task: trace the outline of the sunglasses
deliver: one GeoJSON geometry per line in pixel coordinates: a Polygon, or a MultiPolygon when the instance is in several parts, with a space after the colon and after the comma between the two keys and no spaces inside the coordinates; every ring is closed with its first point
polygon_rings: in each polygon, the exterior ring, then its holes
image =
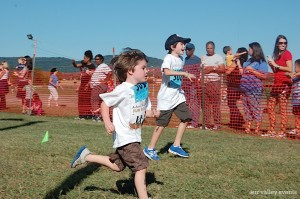
{"type": "Polygon", "coordinates": [[[94,59],[97,60],[101,60],[99,59],[94,59]]]}
{"type": "Polygon", "coordinates": [[[278,42],[278,45],[284,45],[282,44],[287,45],[287,42],[278,42]]]}

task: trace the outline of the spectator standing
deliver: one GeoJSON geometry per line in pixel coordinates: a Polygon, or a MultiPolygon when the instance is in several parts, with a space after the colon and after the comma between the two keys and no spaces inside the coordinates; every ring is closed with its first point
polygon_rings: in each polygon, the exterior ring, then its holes
{"type": "Polygon", "coordinates": [[[243,117],[239,109],[238,108],[237,103],[241,98],[242,93],[240,88],[240,84],[241,76],[240,70],[242,70],[242,65],[243,67],[244,62],[248,60],[248,52],[246,48],[242,47],[238,48],[237,52],[238,56],[233,61],[230,66],[226,66],[227,87],[227,103],[229,108],[230,118],[229,127],[237,129],[241,129],[243,127],[244,121],[243,117]]]}
{"type": "MultiPolygon", "coordinates": [[[[183,88],[185,92],[184,93],[186,98],[186,102],[191,112],[192,116],[192,121],[188,124],[187,128],[197,128],[199,124],[200,112],[200,108],[201,98],[199,98],[201,95],[200,90],[200,86],[198,82],[199,81],[192,82],[187,79],[183,79],[183,83],[182,88],[183,88]]],[[[186,52],[186,56],[184,66],[182,70],[195,75],[198,80],[200,77],[200,69],[201,59],[193,53],[195,53],[195,48],[194,44],[190,43],[187,43],[185,48],[186,52]]]]}
{"type": "Polygon", "coordinates": [[[25,101],[26,91],[22,88],[24,88],[24,86],[28,84],[29,71],[26,64],[27,61],[24,57],[23,59],[24,64],[25,62],[25,66],[21,69],[14,72],[14,76],[17,76],[17,92],[16,97],[20,99],[21,99],[22,105],[22,113],[26,113],[26,99],[25,101]]]}
{"type": "Polygon", "coordinates": [[[239,68],[242,75],[241,80],[240,88],[243,93],[243,104],[245,111],[246,118],[246,122],[245,133],[250,133],[251,129],[252,121],[256,122],[255,134],[260,134],[260,128],[262,120],[262,107],[261,102],[263,91],[263,80],[267,78],[267,71],[268,65],[267,65],[263,51],[259,43],[258,42],[254,42],[249,44],[249,54],[251,57],[243,64],[243,68],[239,68]]]}
{"type": "Polygon", "coordinates": [[[59,97],[57,89],[60,87],[62,90],[63,88],[61,86],[57,76],[58,71],[57,68],[52,68],[50,71],[50,76],[49,80],[48,89],[50,92],[50,94],[48,100],[48,107],[52,106],[51,105],[51,100],[54,100],[56,108],[57,106],[58,108],[58,97],[59,97]]]}
{"type": "Polygon", "coordinates": [[[2,61],[0,64],[0,110],[3,110],[7,108],[6,101],[6,94],[10,93],[9,92],[9,66],[7,62],[6,61],[2,61]]]}
{"type": "Polygon", "coordinates": [[[292,111],[295,117],[295,130],[293,130],[290,132],[289,133],[290,135],[295,134],[296,134],[297,137],[300,138],[300,59],[297,59],[295,62],[295,73],[291,73],[287,72],[286,75],[292,78],[293,85],[292,86],[292,103],[293,107],[292,111]]]}
{"type": "Polygon", "coordinates": [[[165,45],[165,49],[169,51],[165,57],[161,67],[162,77],[162,81],[160,89],[158,93],[157,102],[157,109],[160,110],[160,116],[156,120],[156,125],[149,146],[144,148],[144,153],[149,159],[154,160],[160,160],[156,152],[155,145],[156,147],[157,142],[165,127],[167,127],[170,121],[171,117],[173,113],[180,119],[180,123],[178,127],[175,139],[173,143],[170,147],[168,151],[174,154],[185,158],[189,157],[189,153],[183,150],[181,146],[181,140],[185,131],[187,125],[192,119],[191,114],[187,105],[185,97],[184,92],[181,87],[182,85],[182,76],[184,76],[191,81],[195,78],[195,75],[182,71],[183,67],[183,60],[182,56],[184,53],[185,48],[185,44],[192,40],[189,38],[183,38],[175,34],[173,34],[166,40],[165,45]]]}
{"type": "Polygon", "coordinates": [[[287,109],[288,99],[290,94],[291,88],[291,81],[290,77],[285,75],[285,73],[292,73],[292,56],[291,52],[287,50],[288,43],[287,38],[283,35],[279,35],[276,39],[273,54],[273,60],[270,56],[268,59],[268,62],[271,68],[274,73],[274,83],[272,89],[271,94],[268,101],[268,111],[270,123],[270,128],[268,132],[269,135],[279,137],[284,137],[286,132],[287,120],[288,122],[287,109]],[[280,131],[276,133],[275,131],[276,119],[276,114],[275,109],[278,102],[280,106],[280,112],[281,124],[280,131]]]}
{"type": "Polygon", "coordinates": [[[93,74],[92,74],[90,86],[91,86],[91,104],[92,108],[91,111],[93,115],[93,120],[97,121],[101,119],[100,110],[100,105],[102,101],[99,95],[103,93],[106,93],[108,89],[108,81],[111,79],[112,75],[112,71],[108,65],[104,63],[104,58],[101,54],[97,54],[95,57],[95,62],[97,66],[97,67],[93,74]]]}
{"type": "Polygon", "coordinates": [[[91,92],[90,83],[91,77],[95,69],[95,65],[92,62],[93,56],[92,51],[88,50],[84,52],[84,58],[80,63],[76,63],[73,59],[72,62],[73,66],[80,69],[81,73],[81,78],[80,85],[78,91],[78,109],[79,115],[78,119],[84,120],[87,119],[91,118],[92,113],[91,112],[91,92]]]}
{"type": "Polygon", "coordinates": [[[225,68],[224,61],[221,55],[215,53],[215,45],[213,41],[208,41],[206,44],[206,50],[207,54],[202,57],[202,64],[204,68],[204,74],[205,103],[204,107],[205,115],[205,124],[207,129],[218,130],[221,126],[221,78],[220,74],[225,72],[225,68]]]}
{"type": "Polygon", "coordinates": [[[24,56],[24,57],[26,60],[26,65],[29,71],[31,71],[33,67],[33,65],[32,58],[28,55],[24,56]]]}
{"type": "Polygon", "coordinates": [[[186,52],[185,63],[184,61],[184,66],[191,65],[199,64],[201,63],[201,59],[193,53],[195,53],[195,45],[191,43],[187,43],[185,48],[186,52]]]}

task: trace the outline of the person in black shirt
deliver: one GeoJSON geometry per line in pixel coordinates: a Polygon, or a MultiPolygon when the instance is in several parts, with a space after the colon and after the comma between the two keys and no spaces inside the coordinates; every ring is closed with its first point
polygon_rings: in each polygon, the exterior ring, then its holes
{"type": "Polygon", "coordinates": [[[84,52],[84,58],[80,63],[76,63],[73,59],[72,62],[73,66],[80,69],[81,73],[81,78],[80,85],[78,91],[78,108],[79,118],[77,119],[85,120],[83,119],[88,119],[92,117],[90,99],[91,101],[91,90],[90,83],[91,77],[96,67],[95,66],[92,62],[93,56],[91,49],[84,52]]]}

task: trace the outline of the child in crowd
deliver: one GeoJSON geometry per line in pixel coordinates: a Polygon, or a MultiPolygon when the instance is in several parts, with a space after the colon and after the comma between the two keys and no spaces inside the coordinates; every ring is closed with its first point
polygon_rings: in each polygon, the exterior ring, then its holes
{"type": "Polygon", "coordinates": [[[290,133],[291,134],[295,134],[295,132],[297,136],[300,137],[300,59],[297,59],[294,64],[295,66],[295,73],[286,73],[286,75],[291,77],[292,79],[293,84],[292,87],[292,97],[293,113],[295,116],[295,130],[290,133]]]}
{"type": "Polygon", "coordinates": [[[25,66],[26,68],[26,60],[27,62],[26,58],[22,57],[21,57],[19,58],[18,59],[18,65],[16,66],[16,70],[19,71],[21,71],[25,66]]]}
{"type": "Polygon", "coordinates": [[[26,112],[26,111],[30,110],[30,99],[32,100],[31,103],[32,106],[33,102],[32,104],[33,100],[32,97],[34,92],[34,88],[32,84],[30,79],[27,80],[28,84],[23,87],[23,91],[25,91],[25,101],[22,108],[22,113],[25,114],[26,112]]]}
{"type": "Polygon", "coordinates": [[[189,154],[181,148],[181,140],[188,123],[192,120],[191,113],[186,103],[186,99],[184,95],[184,91],[181,89],[182,81],[182,75],[192,81],[192,78],[196,78],[195,75],[182,71],[183,67],[183,60],[182,56],[184,53],[185,48],[185,44],[192,40],[189,38],[183,38],[175,34],[173,34],[166,40],[165,45],[165,49],[169,51],[164,60],[161,67],[162,75],[162,83],[160,89],[158,93],[157,102],[157,110],[160,110],[160,116],[156,120],[156,126],[154,131],[149,145],[144,150],[145,155],[152,160],[160,160],[156,152],[155,146],[159,138],[165,127],[169,124],[171,117],[173,113],[180,119],[180,123],[178,127],[177,132],[174,143],[171,146],[168,151],[172,153],[181,157],[189,157],[189,154]]]}
{"type": "Polygon", "coordinates": [[[39,116],[43,114],[42,103],[41,99],[40,99],[38,94],[35,91],[33,94],[32,104],[31,108],[33,116],[34,115],[39,115],[39,116]]]}
{"type": "Polygon", "coordinates": [[[140,145],[141,139],[141,128],[145,118],[148,117],[155,117],[159,115],[159,112],[151,111],[151,104],[148,95],[148,85],[146,81],[148,71],[147,66],[147,59],[145,54],[138,50],[130,50],[124,52],[119,55],[114,64],[114,71],[121,84],[116,87],[112,92],[99,94],[103,101],[101,105],[101,112],[106,130],[108,134],[113,134],[114,145],[112,146],[117,149],[113,154],[106,156],[92,154],[88,149],[83,146],[78,152],[71,164],[71,169],[86,162],[98,163],[118,172],[123,170],[127,165],[135,174],[134,181],[137,192],[139,198],[148,198],[146,187],[146,172],[148,165],[148,161],[140,145]],[[111,121],[109,113],[109,107],[113,107],[113,124],[111,121]]]}
{"type": "Polygon", "coordinates": [[[227,56],[225,57],[226,65],[227,66],[231,66],[232,63],[235,59],[236,58],[243,54],[247,53],[245,52],[241,53],[237,53],[233,55],[233,52],[231,47],[229,46],[224,46],[223,49],[223,53],[227,56]]]}

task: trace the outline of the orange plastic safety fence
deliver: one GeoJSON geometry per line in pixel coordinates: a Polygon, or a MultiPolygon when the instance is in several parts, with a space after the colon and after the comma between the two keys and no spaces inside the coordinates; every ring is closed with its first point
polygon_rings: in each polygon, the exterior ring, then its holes
{"type": "MultiPolygon", "coordinates": [[[[271,131],[278,132],[284,131],[286,133],[295,129],[295,116],[293,115],[292,108],[290,90],[284,90],[279,93],[278,97],[272,98],[271,93],[273,85],[273,74],[269,73],[267,79],[262,81],[262,92],[254,92],[247,95],[240,89],[240,82],[241,76],[238,72],[231,75],[220,74],[218,79],[212,81],[208,81],[202,78],[200,64],[184,67],[185,71],[195,74],[197,78],[192,82],[183,77],[182,88],[184,91],[188,105],[192,114],[193,119],[187,127],[197,129],[204,128],[212,130],[223,129],[249,133],[264,134],[271,131]],[[259,123],[259,128],[256,127],[259,123]]],[[[51,92],[48,87],[49,77],[49,72],[35,71],[33,85],[35,95],[36,93],[42,104],[41,110],[33,113],[38,115],[57,116],[66,116],[81,117],[87,119],[92,119],[92,116],[100,116],[97,107],[100,107],[101,99],[97,100],[97,93],[93,92],[89,85],[89,80],[82,81],[80,73],[57,73],[62,87],[57,89],[58,95],[58,105],[50,95],[51,92]]],[[[15,77],[11,75],[8,87],[0,82],[0,106],[1,112],[7,112],[22,113],[24,103],[27,109],[29,108],[28,99],[22,100],[17,94],[21,90],[26,93],[26,89],[20,88],[15,77]]],[[[160,68],[151,68],[148,74],[149,92],[153,110],[156,108],[157,100],[157,95],[161,82],[161,75],[160,68]]],[[[170,123],[170,127],[174,127],[178,125],[179,121],[174,115],[170,123]]],[[[155,119],[147,119],[145,124],[155,125],[155,119]]],[[[113,89],[113,80],[110,84],[110,89],[113,89]]]]}

